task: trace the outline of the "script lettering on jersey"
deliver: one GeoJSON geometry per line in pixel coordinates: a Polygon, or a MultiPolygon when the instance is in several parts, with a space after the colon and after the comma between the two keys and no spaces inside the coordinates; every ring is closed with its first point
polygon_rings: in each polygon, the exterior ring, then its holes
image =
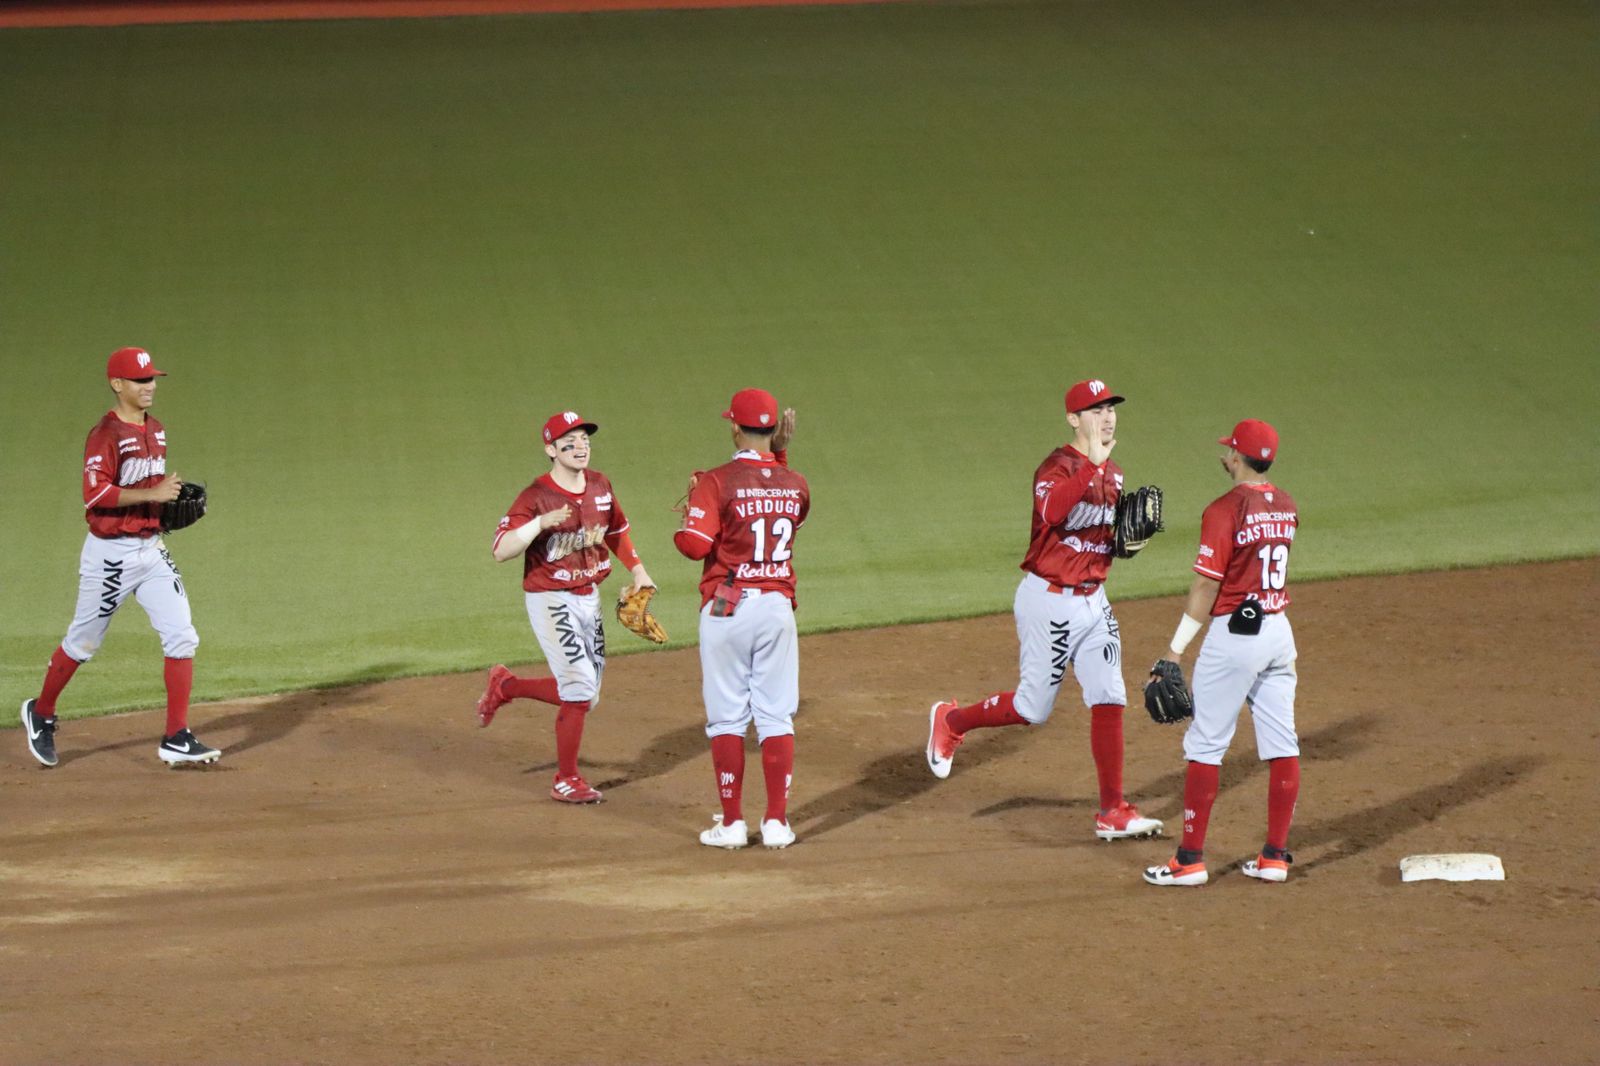
{"type": "Polygon", "coordinates": [[[1258,599],[1264,611],[1271,613],[1282,611],[1287,607],[1289,602],[1288,597],[1284,592],[1276,591],[1265,591],[1254,594],[1252,598],[1258,599]]]}
{"type": "Polygon", "coordinates": [[[123,460],[119,468],[117,484],[121,486],[131,486],[152,476],[163,476],[166,470],[166,458],[162,457],[134,457],[123,460]]]}
{"type": "Polygon", "coordinates": [[[1080,500],[1069,512],[1062,524],[1062,528],[1069,531],[1085,529],[1100,526],[1111,526],[1115,520],[1115,507],[1111,505],[1095,504],[1080,500]]]}
{"type": "Polygon", "coordinates": [[[603,541],[607,531],[607,526],[598,524],[576,530],[551,533],[546,543],[545,556],[547,562],[554,562],[580,551],[596,546],[603,541]]]}
{"type": "Polygon", "coordinates": [[[1245,518],[1246,526],[1235,534],[1235,542],[1237,546],[1244,546],[1263,540],[1293,540],[1296,532],[1297,513],[1276,511],[1249,514],[1245,518]]]}
{"type": "Polygon", "coordinates": [[[767,579],[788,579],[793,575],[789,562],[752,563],[740,563],[735,570],[733,575],[736,580],[749,581],[767,579]]]}

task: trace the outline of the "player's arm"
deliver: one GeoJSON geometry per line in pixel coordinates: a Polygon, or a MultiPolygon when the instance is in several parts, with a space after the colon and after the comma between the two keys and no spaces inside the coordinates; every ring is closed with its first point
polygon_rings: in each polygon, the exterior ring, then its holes
{"type": "Polygon", "coordinates": [[[682,525],[674,535],[674,545],[681,554],[692,560],[702,560],[709,556],[715,548],[720,532],[720,509],[718,505],[718,492],[713,475],[705,473],[694,474],[684,505],[682,525]]]}
{"type": "Polygon", "coordinates": [[[631,588],[657,587],[644,567],[629,533],[630,523],[615,496],[614,490],[610,525],[604,539],[605,546],[629,572],[632,578],[631,588]]]}
{"type": "Polygon", "coordinates": [[[82,490],[85,508],[112,509],[129,507],[147,503],[165,503],[177,498],[183,480],[176,474],[169,474],[154,486],[142,489],[117,486],[115,482],[118,465],[118,456],[114,446],[99,447],[92,439],[86,448],[82,490]]]}
{"type": "Polygon", "coordinates": [[[1056,526],[1064,522],[1073,507],[1082,500],[1099,467],[1084,463],[1074,474],[1066,475],[1059,473],[1039,479],[1035,485],[1035,507],[1042,521],[1048,526],[1056,526]]]}
{"type": "Polygon", "coordinates": [[[1167,658],[1175,662],[1180,661],[1185,651],[1203,624],[1203,620],[1210,617],[1221,586],[1220,580],[1197,573],[1188,594],[1183,614],[1170,644],[1167,658]]]}
{"type": "Polygon", "coordinates": [[[554,511],[529,515],[514,511],[501,520],[492,548],[493,557],[498,562],[505,562],[523,555],[531,544],[544,530],[558,525],[570,517],[571,507],[565,504],[554,511]]]}
{"type": "Polygon", "coordinates": [[[1195,576],[1186,600],[1184,613],[1174,634],[1169,650],[1171,660],[1177,662],[1213,610],[1233,551],[1233,517],[1224,498],[1207,507],[1202,517],[1200,543],[1193,568],[1195,576]]]}

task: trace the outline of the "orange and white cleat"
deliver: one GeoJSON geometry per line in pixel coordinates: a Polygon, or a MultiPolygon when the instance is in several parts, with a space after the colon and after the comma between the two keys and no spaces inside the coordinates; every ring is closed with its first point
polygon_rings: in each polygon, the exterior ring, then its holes
{"type": "Polygon", "coordinates": [[[1246,876],[1271,883],[1284,883],[1287,879],[1289,866],[1293,861],[1292,855],[1285,851],[1280,858],[1268,858],[1262,853],[1254,859],[1248,860],[1242,865],[1241,872],[1246,876]]]}
{"type": "Polygon", "coordinates": [[[1181,863],[1174,857],[1165,864],[1146,868],[1142,876],[1147,883],[1161,887],[1197,887],[1206,884],[1209,878],[1205,865],[1201,862],[1185,865],[1181,863]]]}

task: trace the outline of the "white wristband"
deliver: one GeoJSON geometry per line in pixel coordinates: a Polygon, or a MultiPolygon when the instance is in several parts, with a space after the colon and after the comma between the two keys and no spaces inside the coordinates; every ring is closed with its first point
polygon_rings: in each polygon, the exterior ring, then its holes
{"type": "Polygon", "coordinates": [[[1191,617],[1185,612],[1180,621],[1171,642],[1170,650],[1175,651],[1180,658],[1189,644],[1202,626],[1201,622],[1191,617]]]}
{"type": "Polygon", "coordinates": [[[532,520],[508,532],[506,536],[514,544],[518,546],[518,550],[525,550],[541,532],[542,515],[535,515],[532,520]]]}

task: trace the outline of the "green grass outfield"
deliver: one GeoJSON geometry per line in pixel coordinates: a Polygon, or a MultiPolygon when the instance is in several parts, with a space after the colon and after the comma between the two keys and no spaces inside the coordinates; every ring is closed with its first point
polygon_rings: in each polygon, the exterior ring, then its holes
{"type": "MultiPolygon", "coordinates": [[[[1211,441],[1242,415],[1269,418],[1285,435],[1277,476],[1304,510],[1296,579],[1600,552],[1600,377],[1596,356],[1597,28],[1585,3],[1184,3],[1155,0],[644,13],[413,21],[202,25],[0,32],[0,495],[0,686],[14,700],[32,694],[71,613],[83,524],[77,491],[83,435],[107,406],[102,361],[119,344],[147,345],[172,372],[157,397],[176,471],[213,485],[214,514],[172,540],[203,636],[195,688],[202,699],[533,658],[514,564],[495,566],[487,548],[498,515],[545,462],[530,435],[551,411],[573,407],[601,423],[595,463],[615,480],[676,639],[693,640],[696,569],[669,546],[685,476],[728,455],[721,409],[735,387],[763,384],[801,412],[793,459],[814,487],[814,516],[799,541],[803,626],[810,630],[1008,610],[1024,543],[1032,466],[1064,436],[1063,387],[1094,374],[1126,394],[1118,462],[1168,491],[1170,532],[1112,576],[1114,598],[1173,592],[1186,584],[1200,508],[1224,488],[1211,441]]],[[[132,605],[63,699],[64,714],[159,702],[159,650],[132,605]]]]}

